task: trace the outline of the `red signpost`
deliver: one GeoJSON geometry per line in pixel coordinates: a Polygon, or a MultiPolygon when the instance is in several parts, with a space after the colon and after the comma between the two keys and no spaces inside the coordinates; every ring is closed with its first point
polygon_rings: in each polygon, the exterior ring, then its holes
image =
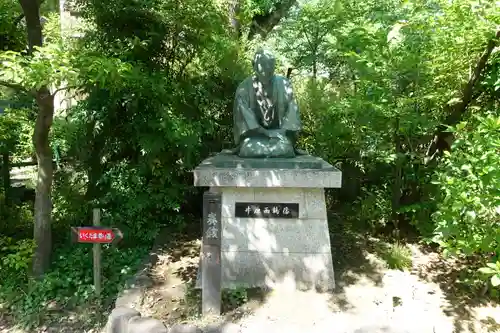
{"type": "Polygon", "coordinates": [[[72,229],[76,237],[76,241],[80,243],[97,243],[104,244],[113,243],[122,239],[123,235],[119,229],[102,227],[77,227],[72,229]]]}
{"type": "Polygon", "coordinates": [[[93,222],[94,226],[78,227],[72,227],[73,241],[80,243],[90,243],[94,244],[93,247],[94,280],[95,291],[98,296],[100,295],[101,287],[101,244],[108,244],[115,243],[122,239],[123,235],[120,230],[115,228],[101,227],[100,224],[100,209],[96,208],[93,211],[93,222]]]}

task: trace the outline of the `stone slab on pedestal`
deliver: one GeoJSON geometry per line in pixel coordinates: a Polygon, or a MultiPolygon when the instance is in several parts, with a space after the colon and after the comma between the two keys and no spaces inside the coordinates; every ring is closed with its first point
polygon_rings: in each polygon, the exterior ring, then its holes
{"type": "MultiPolygon", "coordinates": [[[[221,226],[222,230],[221,245],[222,288],[253,287],[265,287],[274,288],[284,283],[298,289],[309,289],[330,290],[334,288],[333,267],[324,191],[324,187],[340,187],[341,179],[341,172],[323,160],[312,156],[301,156],[290,159],[243,159],[236,156],[220,154],[204,161],[194,172],[196,186],[209,186],[211,191],[222,193],[221,226]],[[237,202],[268,204],[291,203],[298,204],[299,208],[298,215],[294,218],[282,218],[276,215],[271,218],[257,217],[236,217],[235,208],[237,202]]],[[[198,275],[198,288],[201,280],[198,275]]]]}
{"type": "Polygon", "coordinates": [[[320,158],[307,155],[298,156],[294,158],[241,158],[235,155],[219,154],[203,161],[194,171],[194,186],[222,187],[282,187],[315,188],[341,188],[341,172],[320,158]]]}

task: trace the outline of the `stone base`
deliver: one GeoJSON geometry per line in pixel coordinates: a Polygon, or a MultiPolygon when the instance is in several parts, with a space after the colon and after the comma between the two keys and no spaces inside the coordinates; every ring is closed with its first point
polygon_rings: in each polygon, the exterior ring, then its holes
{"type": "MultiPolygon", "coordinates": [[[[333,267],[324,193],[323,189],[295,188],[225,188],[211,188],[222,193],[222,211],[221,226],[222,230],[221,251],[222,287],[232,289],[240,287],[250,288],[255,287],[275,288],[284,284],[295,289],[316,289],[324,291],[334,289],[333,267]],[[235,218],[235,202],[250,202],[273,203],[282,202],[299,204],[299,216],[293,219],[277,218],[235,218]]],[[[202,280],[198,276],[197,288],[202,280]]]]}
{"type": "Polygon", "coordinates": [[[195,186],[219,187],[257,187],[274,188],[278,187],[301,188],[341,188],[341,172],[330,164],[319,158],[308,155],[299,156],[294,158],[268,158],[264,159],[248,158],[241,158],[234,155],[219,154],[202,162],[193,172],[195,186]]]}
{"type": "MultiPolygon", "coordinates": [[[[335,287],[331,254],[285,253],[234,252],[221,252],[222,270],[222,289],[250,288],[259,288],[274,289],[284,287],[299,290],[309,290],[313,289],[321,292],[332,291],[335,287]]],[[[201,288],[201,270],[198,270],[198,274],[196,284],[196,288],[201,288]]]]}
{"type": "MultiPolygon", "coordinates": [[[[195,186],[203,186],[210,187],[210,191],[221,193],[222,197],[221,228],[221,254],[222,288],[253,287],[265,287],[274,288],[284,283],[297,289],[310,289],[331,290],[335,287],[325,199],[324,188],[339,188],[341,184],[341,172],[322,159],[308,155],[303,155],[292,158],[273,158],[261,159],[243,158],[233,155],[219,154],[202,162],[193,172],[195,186]],[[236,217],[236,202],[248,204],[256,203],[263,204],[269,203],[269,208],[274,204],[299,204],[298,214],[294,213],[294,218],[281,218],[277,215],[271,218],[257,217],[236,217]]],[[[198,275],[197,287],[201,285],[201,280],[198,275]]]]}

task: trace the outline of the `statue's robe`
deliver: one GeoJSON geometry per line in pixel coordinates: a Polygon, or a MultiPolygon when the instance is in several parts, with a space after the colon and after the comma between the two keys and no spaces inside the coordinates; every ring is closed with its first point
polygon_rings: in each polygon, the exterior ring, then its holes
{"type": "Polygon", "coordinates": [[[235,97],[233,116],[234,123],[233,128],[236,147],[233,152],[242,157],[294,157],[298,152],[294,147],[298,132],[301,130],[301,122],[298,107],[294,97],[291,82],[284,77],[276,75],[273,79],[272,92],[272,96],[268,96],[272,106],[272,117],[266,121],[262,109],[259,103],[262,103],[262,96],[259,97],[255,85],[257,81],[254,77],[250,77],[244,80],[238,87],[235,97]],[[270,138],[263,135],[258,131],[262,129],[270,130],[272,137],[270,138]]]}

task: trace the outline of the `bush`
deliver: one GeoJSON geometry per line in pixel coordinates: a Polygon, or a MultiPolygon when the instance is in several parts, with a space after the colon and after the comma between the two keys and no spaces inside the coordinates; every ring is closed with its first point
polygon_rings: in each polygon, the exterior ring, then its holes
{"type": "MultiPolygon", "coordinates": [[[[93,286],[92,253],[91,246],[81,244],[74,248],[58,250],[51,271],[45,275],[42,280],[30,280],[25,273],[25,269],[31,255],[32,248],[28,246],[29,241],[21,241],[10,247],[9,259],[2,261],[6,264],[1,266],[0,297],[0,304],[13,316],[17,323],[29,326],[39,324],[46,321],[52,309],[63,309],[68,312],[78,307],[99,304],[95,299],[93,286]],[[15,264],[16,259],[22,262],[21,266],[15,264]],[[19,278],[21,274],[25,277],[23,281],[19,278]]],[[[102,253],[102,283],[103,289],[100,301],[104,300],[103,305],[110,304],[127,279],[134,274],[136,268],[142,260],[148,249],[144,248],[120,249],[114,247],[104,246],[102,253]]]]}
{"type": "Polygon", "coordinates": [[[33,132],[34,124],[32,114],[32,110],[22,108],[20,109],[7,109],[5,114],[0,115],[0,153],[6,151],[10,154],[11,162],[12,162],[31,157],[33,150],[31,137],[33,132]]]}
{"type": "Polygon", "coordinates": [[[33,221],[34,220],[32,208],[29,203],[24,203],[20,205],[5,205],[4,194],[0,192],[0,235],[10,237],[15,237],[18,239],[26,238],[32,235],[33,221]]]}
{"type": "Polygon", "coordinates": [[[29,239],[15,240],[9,237],[0,237],[0,279],[3,281],[11,279],[19,280],[20,282],[25,281],[28,275],[28,270],[31,265],[31,261],[35,245],[33,240],[29,239]]]}
{"type": "Polygon", "coordinates": [[[467,122],[463,122],[453,129],[456,135],[451,154],[447,152],[440,169],[435,176],[435,184],[439,186],[441,195],[438,209],[433,216],[435,227],[434,235],[432,241],[437,242],[447,253],[467,256],[478,255],[481,259],[483,267],[480,271],[483,278],[488,278],[494,286],[500,285],[500,266],[495,262],[500,255],[500,197],[498,189],[500,182],[500,150],[500,116],[492,113],[484,116],[477,116],[467,122]]]}
{"type": "Polygon", "coordinates": [[[382,243],[377,246],[377,251],[380,256],[387,264],[389,268],[394,269],[403,270],[411,268],[412,264],[412,252],[408,247],[403,244],[398,243],[392,244],[388,244],[382,243]]]}
{"type": "Polygon", "coordinates": [[[469,255],[476,254],[491,255],[500,253],[500,226],[499,222],[500,208],[500,199],[498,188],[500,181],[500,156],[499,152],[500,142],[500,119],[498,115],[491,114],[483,117],[476,117],[468,122],[463,122],[455,128],[456,140],[453,146],[451,154],[447,153],[435,178],[435,184],[439,186],[441,195],[438,209],[432,217],[436,226],[433,240],[448,251],[453,253],[469,255]]]}

